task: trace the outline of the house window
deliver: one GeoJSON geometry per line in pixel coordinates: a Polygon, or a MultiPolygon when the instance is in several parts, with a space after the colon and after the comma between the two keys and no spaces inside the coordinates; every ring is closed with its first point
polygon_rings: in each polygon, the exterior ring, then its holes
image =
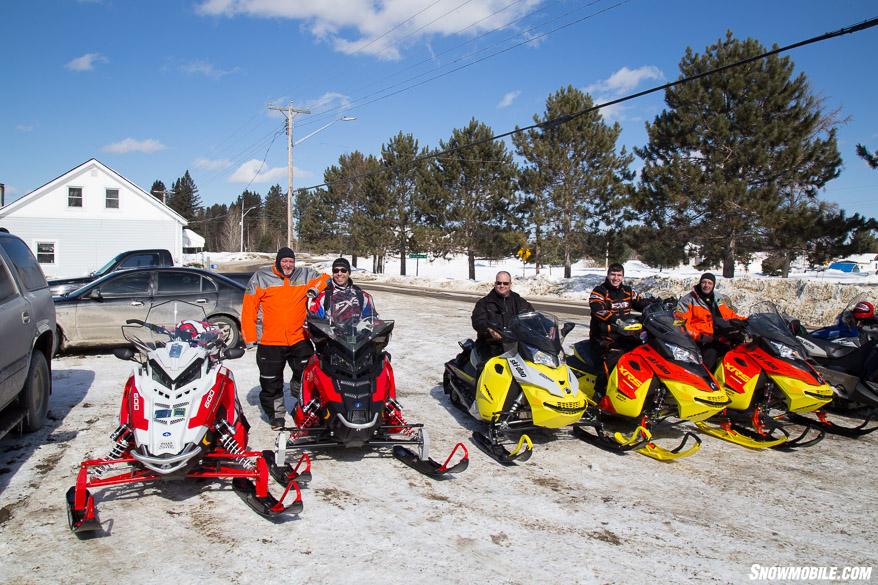
{"type": "Polygon", "coordinates": [[[106,209],[119,209],[119,189],[106,189],[106,209]]]}
{"type": "Polygon", "coordinates": [[[55,242],[37,242],[37,259],[40,264],[55,264],[55,242]]]}
{"type": "Polygon", "coordinates": [[[68,187],[68,207],[83,208],[82,188],[74,187],[68,187]]]}

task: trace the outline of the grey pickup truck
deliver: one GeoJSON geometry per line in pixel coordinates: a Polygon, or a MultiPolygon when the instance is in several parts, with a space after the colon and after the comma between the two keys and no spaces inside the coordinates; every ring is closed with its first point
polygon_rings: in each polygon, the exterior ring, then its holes
{"type": "Polygon", "coordinates": [[[0,333],[0,434],[0,438],[18,427],[30,432],[39,429],[45,422],[52,385],[50,364],[55,344],[56,324],[54,303],[45,277],[31,250],[19,237],[6,233],[0,233],[0,333]]]}

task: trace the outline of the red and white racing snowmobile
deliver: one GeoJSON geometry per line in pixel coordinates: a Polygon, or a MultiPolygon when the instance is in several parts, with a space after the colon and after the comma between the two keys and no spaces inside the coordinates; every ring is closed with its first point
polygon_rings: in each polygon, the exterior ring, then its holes
{"type": "Polygon", "coordinates": [[[423,474],[436,478],[463,471],[468,467],[468,453],[464,444],[458,443],[442,464],[430,459],[428,437],[423,425],[407,422],[397,401],[394,377],[389,354],[385,352],[395,322],[382,320],[375,315],[363,315],[358,312],[328,311],[326,319],[310,312],[307,318],[308,332],[317,350],[304,371],[299,399],[293,414],[296,426],[282,431],[278,435],[274,464],[270,466],[272,475],[282,483],[299,475],[286,464],[291,452],[333,447],[372,448],[391,448],[393,456],[423,474]],[[462,451],[462,458],[451,464],[457,450],[462,451]]]}
{"type": "Polygon", "coordinates": [[[218,330],[203,320],[184,320],[171,330],[147,321],[153,316],[173,313],[174,317],[203,311],[199,306],[179,301],[170,301],[152,306],[145,321],[128,320],[122,334],[136,349],[122,348],[113,351],[117,358],[134,361],[137,365],[125,384],[117,429],[110,435],[115,445],[105,458],[82,461],[75,483],[66,494],[69,526],[78,533],[100,530],[91,489],[167,479],[232,479],[233,490],[258,514],[270,518],[286,512],[297,513],[302,509],[301,493],[295,481],[288,481],[283,495],[278,501],[268,492],[269,470],[262,453],[247,451],[249,425],[241,409],[232,372],[222,365],[223,360],[242,357],[244,350],[225,348],[218,330]],[[283,504],[291,490],[296,496],[290,504],[283,504]]]}

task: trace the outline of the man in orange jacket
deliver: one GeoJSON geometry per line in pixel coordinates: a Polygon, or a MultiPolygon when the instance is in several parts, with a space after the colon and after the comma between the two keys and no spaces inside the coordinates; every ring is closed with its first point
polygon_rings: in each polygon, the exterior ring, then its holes
{"type": "Polygon", "coordinates": [[[321,292],[326,286],[329,275],[321,274],[310,268],[295,268],[295,253],[289,247],[282,247],[277,253],[274,265],[261,268],[251,277],[244,295],[241,316],[243,339],[248,346],[257,342],[257,363],[260,374],[260,404],[274,430],[284,427],[285,410],[283,392],[283,377],[285,365],[289,364],[294,374],[289,385],[291,393],[297,394],[300,386],[302,373],[313,351],[313,347],[304,330],[308,289],[314,288],[321,292]]]}
{"type": "Polygon", "coordinates": [[[717,333],[727,333],[732,329],[728,320],[744,320],[745,318],[737,314],[726,296],[715,292],[716,277],[710,272],[702,274],[698,284],[693,287],[692,291],[680,299],[675,311],[675,318],[681,321],[690,337],[694,340],[701,350],[703,359],[708,368],[713,371],[719,356],[727,351],[730,347],[717,333]]]}

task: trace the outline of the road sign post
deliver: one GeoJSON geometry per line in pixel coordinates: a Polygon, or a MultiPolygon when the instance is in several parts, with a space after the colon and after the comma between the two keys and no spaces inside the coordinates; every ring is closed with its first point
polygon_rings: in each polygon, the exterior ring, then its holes
{"type": "Polygon", "coordinates": [[[419,259],[427,259],[427,253],[410,253],[408,256],[409,259],[416,259],[416,276],[420,275],[419,274],[419,259]]]}

